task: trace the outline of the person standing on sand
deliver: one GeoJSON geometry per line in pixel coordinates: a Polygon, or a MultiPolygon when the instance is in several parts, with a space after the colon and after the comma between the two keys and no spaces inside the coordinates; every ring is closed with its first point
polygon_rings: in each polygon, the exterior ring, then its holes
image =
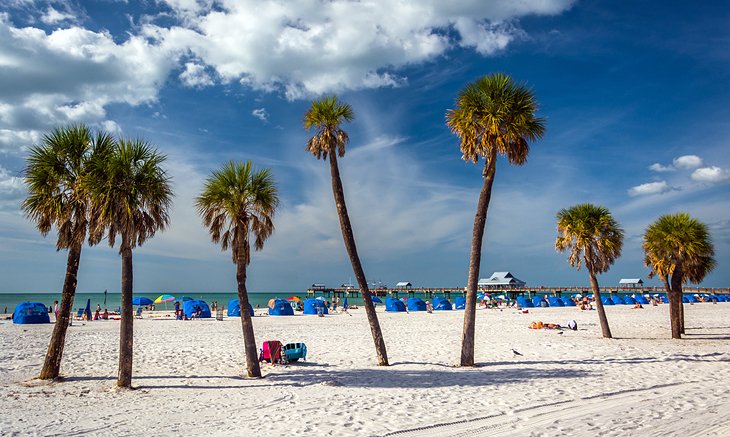
{"type": "Polygon", "coordinates": [[[54,300],[53,308],[53,312],[55,316],[55,320],[58,320],[58,314],[59,310],[58,305],[58,301],[56,300],[54,300]]]}

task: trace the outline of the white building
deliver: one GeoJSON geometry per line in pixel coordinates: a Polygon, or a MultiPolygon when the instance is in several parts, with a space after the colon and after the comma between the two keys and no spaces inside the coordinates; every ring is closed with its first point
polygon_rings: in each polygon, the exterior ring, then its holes
{"type": "Polygon", "coordinates": [[[410,289],[412,286],[413,285],[409,282],[405,281],[401,281],[396,284],[396,288],[401,288],[410,289]]]}
{"type": "Polygon", "coordinates": [[[621,287],[643,287],[643,281],[639,278],[630,278],[628,279],[621,279],[619,283],[620,288],[621,287]]]}
{"type": "Polygon", "coordinates": [[[489,279],[479,279],[478,284],[478,288],[482,289],[499,288],[523,288],[526,286],[526,282],[518,279],[509,272],[494,272],[489,279]]]}

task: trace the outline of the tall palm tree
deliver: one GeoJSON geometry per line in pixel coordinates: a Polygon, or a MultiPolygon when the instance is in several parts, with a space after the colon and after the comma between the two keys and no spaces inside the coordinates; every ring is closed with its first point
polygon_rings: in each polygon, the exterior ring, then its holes
{"type": "Polygon", "coordinates": [[[133,357],[133,308],[132,304],[133,284],[133,248],[142,245],[158,231],[164,230],[169,222],[169,211],[173,194],[170,185],[170,179],[161,166],[167,157],[160,154],[144,141],[120,139],[109,158],[92,170],[92,205],[90,225],[90,242],[98,243],[105,235],[111,248],[114,246],[118,235],[121,239],[119,252],[122,259],[121,289],[122,295],[119,365],[117,386],[127,388],[131,387],[133,357]]]}
{"type": "Polygon", "coordinates": [[[556,250],[560,252],[570,251],[568,260],[571,266],[575,267],[579,270],[583,262],[588,271],[592,290],[594,294],[603,336],[607,338],[612,338],[605,311],[601,297],[596,275],[607,271],[614,262],[620,255],[623,243],[623,231],[607,208],[590,204],[579,204],[567,209],[560,210],[557,215],[557,224],[558,236],[555,243],[556,250]]]}
{"type": "Polygon", "coordinates": [[[274,231],[273,217],[279,202],[277,188],[269,169],[254,170],[250,161],[243,163],[235,163],[231,161],[221,169],[214,172],[207,180],[202,192],[196,199],[196,207],[203,220],[204,226],[208,227],[214,244],[220,243],[223,251],[231,248],[233,261],[236,266],[236,275],[248,377],[261,377],[253,326],[249,310],[249,302],[246,284],[247,267],[250,262],[250,234],[255,236],[254,248],[261,251],[265,241],[274,231]]]}
{"type": "Polygon", "coordinates": [[[484,232],[496,169],[497,154],[506,156],[510,164],[520,165],[525,164],[529,150],[529,143],[542,137],[545,131],[544,120],[536,116],[538,104],[531,90],[525,86],[516,84],[508,75],[498,73],[481,77],[461,90],[456,100],[456,108],[448,111],[446,117],[447,124],[453,133],[459,137],[462,159],[477,163],[480,156],[486,160],[482,173],[484,180],[479,197],[473,228],[462,341],[461,366],[474,366],[476,295],[484,232]]]}
{"type": "Polygon", "coordinates": [[[28,189],[28,195],[22,206],[26,217],[33,221],[40,232],[45,237],[55,225],[57,232],[56,250],[68,249],[66,272],[58,315],[49,344],[43,367],[39,379],[54,379],[59,375],[66,335],[77,284],[77,276],[83,243],[87,235],[88,221],[89,195],[86,182],[90,161],[102,159],[113,144],[113,140],[108,134],[101,132],[94,136],[87,126],[80,124],[55,129],[43,137],[41,144],[32,148],[28,157],[25,178],[28,189]]]}
{"type": "Polygon", "coordinates": [[[304,117],[304,127],[308,130],[315,128],[317,133],[307,142],[307,150],[319,159],[329,159],[333,193],[339,218],[344,241],[353,269],[354,273],[362,294],[365,308],[375,345],[378,362],[379,366],[388,366],[388,361],[385,343],[363,269],[358,254],[345,200],[344,192],[337,162],[337,156],[343,157],[345,153],[345,146],[349,140],[348,134],[340,127],[343,122],[353,121],[354,113],[350,105],[339,101],[335,95],[314,101],[304,117]]]}
{"type": "Polygon", "coordinates": [[[650,276],[659,276],[665,285],[670,303],[670,318],[672,338],[679,339],[684,332],[684,319],[682,299],[682,285],[687,282],[699,283],[715,266],[714,249],[707,226],[685,213],[663,215],[653,223],[647,227],[644,237],[643,247],[645,254],[645,264],[651,268],[650,276]]]}

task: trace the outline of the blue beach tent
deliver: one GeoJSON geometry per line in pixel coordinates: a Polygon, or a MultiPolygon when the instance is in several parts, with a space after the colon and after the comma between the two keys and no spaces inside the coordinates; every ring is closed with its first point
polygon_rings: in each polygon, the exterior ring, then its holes
{"type": "Polygon", "coordinates": [[[294,316],[294,311],[291,305],[288,301],[280,299],[276,299],[272,308],[271,306],[268,310],[269,315],[276,316],[294,316]]]}
{"type": "Polygon", "coordinates": [[[23,302],[16,307],[13,314],[13,324],[37,324],[50,323],[50,319],[48,314],[48,310],[43,303],[35,302],[23,302]]]}
{"type": "Polygon", "coordinates": [[[664,295],[661,295],[662,302],[665,303],[669,303],[669,299],[668,296],[664,295]]]}
{"type": "Polygon", "coordinates": [[[323,301],[314,298],[310,298],[305,300],[303,306],[304,307],[303,314],[307,315],[317,315],[320,311],[324,314],[328,314],[328,309],[323,301]],[[318,308],[322,309],[318,311],[318,308]]]}
{"type": "MultiPolygon", "coordinates": [[[[240,317],[241,315],[239,300],[237,299],[231,299],[228,304],[228,317],[240,317]]],[[[249,312],[251,317],[255,316],[253,308],[249,302],[249,312]]]]}
{"type": "Polygon", "coordinates": [[[454,305],[455,309],[460,310],[461,310],[465,309],[465,305],[466,301],[465,297],[456,297],[454,305]]]}
{"type": "Polygon", "coordinates": [[[611,297],[615,305],[621,305],[625,304],[624,300],[621,296],[617,295],[611,297]]]}
{"type": "Polygon", "coordinates": [[[561,299],[565,307],[575,307],[576,305],[576,304],[571,298],[566,296],[567,297],[562,297],[561,299]]]}
{"type": "Polygon", "coordinates": [[[682,303],[690,303],[690,302],[687,296],[682,296],[682,303]]]}
{"type": "Polygon", "coordinates": [[[433,310],[453,310],[452,305],[448,299],[440,297],[435,297],[432,302],[433,306],[433,310]]]}
{"type": "Polygon", "coordinates": [[[561,299],[556,296],[552,296],[548,297],[549,306],[552,307],[563,307],[566,305],[565,304],[562,299],[561,299]]]}
{"type": "Polygon", "coordinates": [[[208,305],[205,301],[201,300],[191,300],[183,302],[183,311],[188,319],[194,317],[199,308],[201,311],[200,318],[211,318],[211,313],[210,309],[208,305]]]}
{"type": "Polygon", "coordinates": [[[633,305],[637,303],[637,300],[631,296],[627,296],[629,295],[623,297],[623,303],[627,305],[633,305]]]}
{"type": "Polygon", "coordinates": [[[650,302],[642,295],[638,295],[634,298],[635,300],[635,301],[643,305],[645,304],[649,304],[650,302]]]}
{"type": "Polygon", "coordinates": [[[532,298],[532,302],[535,308],[536,307],[547,307],[549,306],[549,302],[543,298],[545,297],[543,296],[536,296],[532,298]]]}
{"type": "Polygon", "coordinates": [[[386,311],[389,312],[404,312],[406,311],[406,307],[404,303],[400,300],[393,298],[387,298],[386,301],[386,311]]]}
{"type": "Polygon", "coordinates": [[[614,301],[609,297],[604,297],[602,300],[603,305],[615,305],[614,301]]]}
{"type": "Polygon", "coordinates": [[[411,297],[413,298],[408,298],[407,302],[407,306],[409,311],[426,311],[426,306],[425,302],[421,299],[416,297],[411,297]]]}
{"type": "Polygon", "coordinates": [[[518,306],[522,308],[530,308],[534,307],[532,300],[523,296],[519,296],[516,298],[517,304],[518,306]]]}

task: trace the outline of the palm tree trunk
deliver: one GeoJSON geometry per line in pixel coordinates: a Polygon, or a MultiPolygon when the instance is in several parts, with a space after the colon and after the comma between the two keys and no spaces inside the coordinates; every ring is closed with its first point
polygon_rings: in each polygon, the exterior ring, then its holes
{"type": "MultiPolygon", "coordinates": [[[[247,268],[245,260],[243,256],[243,248],[239,248],[237,252],[238,254],[236,261],[236,271],[237,285],[243,336],[244,342],[244,349],[246,362],[247,374],[248,378],[262,378],[258,357],[257,350],[252,321],[249,310],[249,303],[246,285],[247,272],[247,268]]],[[[239,235],[236,243],[242,245],[244,236],[239,235]]],[[[236,232],[242,232],[240,229],[236,232]]]]}
{"type": "Polygon", "coordinates": [[[609,326],[603,303],[601,298],[600,291],[596,276],[593,271],[589,270],[590,282],[592,290],[594,294],[599,319],[602,331],[603,338],[612,338],[612,335],[609,326]]]}
{"type": "Polygon", "coordinates": [[[61,363],[65,344],[65,338],[69,324],[77,283],[77,275],[79,266],[82,243],[78,243],[71,247],[68,252],[66,273],[63,287],[62,296],[57,318],[42,369],[39,378],[44,380],[49,379],[54,379],[59,376],[61,363]]]}
{"type": "Polygon", "coordinates": [[[127,388],[131,388],[133,360],[133,328],[134,316],[132,303],[133,285],[133,274],[132,251],[126,238],[121,250],[122,256],[121,312],[119,364],[117,386],[127,388]]]}
{"type": "Polygon", "coordinates": [[[475,342],[476,293],[480,268],[483,239],[489,205],[491,198],[492,188],[496,170],[496,150],[492,149],[490,155],[486,161],[483,173],[484,182],[480,193],[474,222],[471,249],[463,327],[461,356],[460,361],[460,366],[474,366],[475,342]]]}
{"type": "Polygon", "coordinates": [[[342,233],[346,249],[348,253],[356,279],[359,285],[361,291],[368,320],[375,345],[378,363],[379,366],[388,366],[389,364],[384,340],[367,282],[358,254],[350,221],[345,200],[344,192],[339,172],[335,148],[331,147],[329,153],[333,193],[341,226],[342,233]]]}
{"type": "Polygon", "coordinates": [[[682,329],[682,305],[683,307],[682,298],[682,282],[683,272],[682,265],[678,263],[675,268],[671,277],[672,298],[670,299],[670,303],[673,307],[670,313],[672,336],[673,339],[681,339],[682,329]]]}

